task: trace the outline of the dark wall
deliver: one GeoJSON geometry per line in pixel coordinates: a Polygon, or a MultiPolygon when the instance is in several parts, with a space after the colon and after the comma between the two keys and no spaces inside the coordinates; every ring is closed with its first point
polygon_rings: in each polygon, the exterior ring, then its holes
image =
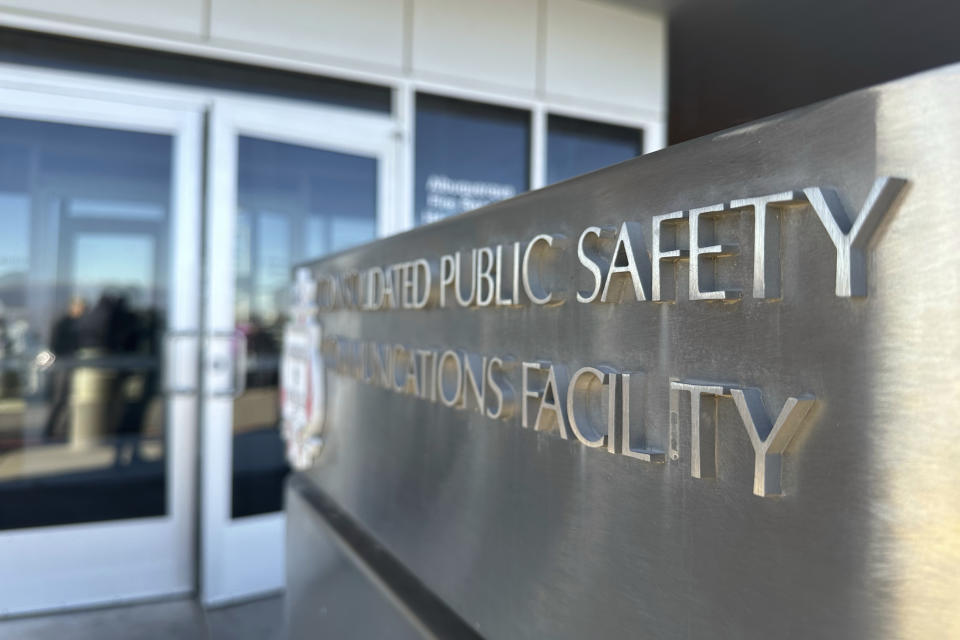
{"type": "Polygon", "coordinates": [[[844,93],[960,60],[960,0],[689,0],[673,7],[670,15],[669,36],[669,142],[673,144],[844,93]]]}

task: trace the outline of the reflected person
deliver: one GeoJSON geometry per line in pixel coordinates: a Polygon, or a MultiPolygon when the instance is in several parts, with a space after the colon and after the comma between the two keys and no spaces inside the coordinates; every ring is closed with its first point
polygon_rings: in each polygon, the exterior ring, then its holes
{"type": "Polygon", "coordinates": [[[55,359],[50,375],[50,409],[44,428],[44,436],[45,440],[60,439],[66,437],[68,431],[69,405],[72,386],[73,360],[79,347],[79,323],[86,310],[85,301],[80,297],[74,297],[69,304],[66,313],[56,320],[51,330],[50,349],[55,359]]]}
{"type": "Polygon", "coordinates": [[[115,376],[110,356],[111,348],[120,337],[114,334],[116,327],[115,319],[119,297],[113,292],[108,290],[103,293],[94,306],[80,317],[77,324],[78,332],[78,347],[71,394],[70,444],[75,449],[91,448],[101,443],[115,430],[110,419],[116,393],[115,376]]]}
{"type": "Polygon", "coordinates": [[[116,465],[129,464],[141,461],[140,443],[147,426],[148,412],[152,400],[158,395],[160,379],[159,362],[161,326],[161,316],[155,308],[149,308],[139,313],[127,312],[125,308],[115,317],[115,321],[123,323],[124,329],[117,333],[125,339],[114,347],[125,356],[126,364],[118,374],[116,401],[114,411],[117,439],[116,465]]]}

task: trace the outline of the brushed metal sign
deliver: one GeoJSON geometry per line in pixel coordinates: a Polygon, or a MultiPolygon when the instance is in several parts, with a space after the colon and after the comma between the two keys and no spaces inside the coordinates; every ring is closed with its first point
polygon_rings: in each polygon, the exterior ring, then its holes
{"type": "Polygon", "coordinates": [[[960,442],[956,437],[960,364],[960,234],[952,200],[960,170],[960,118],[952,104],[960,94],[960,71],[950,68],[848,96],[676,147],[300,267],[284,370],[285,420],[292,462],[479,632],[492,637],[582,637],[588,634],[654,637],[845,636],[891,637],[960,630],[960,618],[949,604],[960,588],[960,442]]]}

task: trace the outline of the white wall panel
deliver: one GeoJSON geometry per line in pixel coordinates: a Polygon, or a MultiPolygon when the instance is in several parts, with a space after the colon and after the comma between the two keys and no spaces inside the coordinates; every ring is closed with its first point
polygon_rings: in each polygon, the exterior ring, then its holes
{"type": "Polygon", "coordinates": [[[211,0],[211,39],[247,43],[255,47],[266,47],[322,55],[341,60],[352,60],[398,68],[402,66],[403,44],[403,3],[399,0],[249,0],[211,0]]]}
{"type": "Polygon", "coordinates": [[[198,37],[202,36],[204,4],[203,0],[1,0],[0,11],[7,9],[21,10],[25,13],[49,18],[88,23],[102,23],[109,26],[132,27],[139,30],[176,32],[198,37]]]}
{"type": "Polygon", "coordinates": [[[576,0],[548,0],[546,32],[544,89],[548,95],[564,96],[662,112],[664,95],[665,24],[663,18],[648,13],[576,0]]]}
{"type": "Polygon", "coordinates": [[[466,84],[476,81],[532,91],[536,89],[537,27],[537,0],[527,0],[414,0],[412,63],[414,72],[420,74],[441,74],[448,78],[455,78],[466,84]]]}

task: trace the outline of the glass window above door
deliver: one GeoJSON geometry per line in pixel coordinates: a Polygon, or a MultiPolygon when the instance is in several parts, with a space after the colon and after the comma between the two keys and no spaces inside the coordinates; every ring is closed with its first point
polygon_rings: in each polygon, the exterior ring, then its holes
{"type": "Polygon", "coordinates": [[[511,197],[529,189],[530,159],[530,115],[528,111],[423,94],[416,95],[415,187],[415,217],[417,224],[424,224],[511,197]]]}

